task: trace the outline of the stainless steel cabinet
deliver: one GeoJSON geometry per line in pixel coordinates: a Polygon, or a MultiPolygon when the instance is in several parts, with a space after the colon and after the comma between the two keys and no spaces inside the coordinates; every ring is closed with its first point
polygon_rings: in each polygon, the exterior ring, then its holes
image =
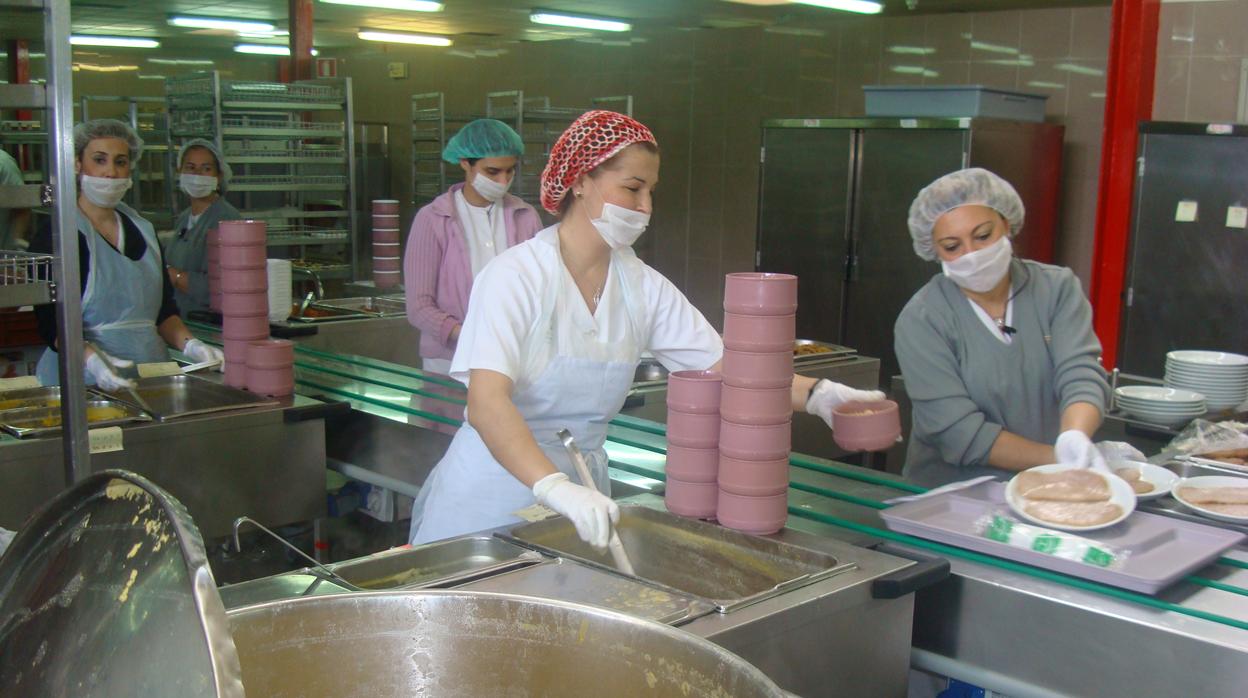
{"type": "Polygon", "coordinates": [[[788,119],[764,121],[756,266],[759,270],[792,273],[799,275],[798,335],[853,347],[863,355],[881,358],[881,378],[899,373],[893,350],[893,325],[905,302],[940,268],[915,256],[906,223],[909,206],[919,189],[941,175],[968,166],[986,167],[1009,179],[1019,191],[1028,209],[1028,223],[1016,246],[1022,256],[1043,261],[1052,260],[1063,128],[1053,125],[982,119],[788,119]]]}

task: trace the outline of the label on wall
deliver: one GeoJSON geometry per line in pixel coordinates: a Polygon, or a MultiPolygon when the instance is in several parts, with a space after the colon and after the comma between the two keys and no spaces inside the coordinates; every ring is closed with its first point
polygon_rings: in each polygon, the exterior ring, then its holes
{"type": "Polygon", "coordinates": [[[316,58],[316,76],[319,78],[333,78],[338,76],[337,63],[337,59],[333,58],[316,58]]]}
{"type": "Polygon", "coordinates": [[[1243,229],[1248,227],[1248,207],[1238,206],[1230,206],[1227,208],[1226,221],[1226,227],[1243,229]]]}
{"type": "Polygon", "coordinates": [[[408,64],[405,62],[389,62],[387,65],[387,72],[389,78],[396,79],[408,78],[408,64]]]}
{"type": "Polygon", "coordinates": [[[1198,202],[1189,200],[1179,202],[1176,208],[1175,219],[1178,222],[1193,222],[1197,220],[1198,208],[1198,202]]]}

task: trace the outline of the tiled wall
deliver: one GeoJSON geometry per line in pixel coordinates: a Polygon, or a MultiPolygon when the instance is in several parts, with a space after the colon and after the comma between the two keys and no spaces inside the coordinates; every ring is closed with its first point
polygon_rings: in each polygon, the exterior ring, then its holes
{"type": "Polygon", "coordinates": [[[644,258],[672,279],[718,325],[723,273],[752,269],[755,241],[760,123],[764,118],[863,115],[863,84],[925,82],[931,84],[976,83],[1049,95],[1048,119],[1066,126],[1063,217],[1058,244],[1059,260],[1086,278],[1090,268],[1110,13],[1107,7],[1088,8],[851,19],[834,18],[778,32],[756,28],[661,32],[624,46],[568,42],[509,45],[503,55],[468,58],[419,49],[389,48],[383,53],[343,54],[343,74],[354,76],[358,118],[391,123],[394,193],[404,200],[409,189],[407,94],[424,91],[445,90],[455,110],[479,109],[485,91],[520,88],[562,104],[583,103],[596,94],[630,93],[636,97],[636,115],[654,129],[663,149],[663,162],[654,223],[637,247],[644,258]],[[409,61],[412,77],[404,81],[385,78],[386,61],[409,61]]]}
{"type": "Polygon", "coordinates": [[[1211,122],[1233,122],[1239,117],[1241,73],[1248,58],[1248,0],[1224,0],[1220,2],[1169,4],[1162,5],[1160,20],[1154,106],[1154,120],[1211,122]]]}

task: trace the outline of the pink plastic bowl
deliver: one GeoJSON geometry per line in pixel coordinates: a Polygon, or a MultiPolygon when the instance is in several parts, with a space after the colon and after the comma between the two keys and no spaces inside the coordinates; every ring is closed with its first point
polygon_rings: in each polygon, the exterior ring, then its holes
{"type": "Polygon", "coordinates": [[[373,270],[373,279],[374,283],[377,288],[391,288],[399,286],[402,282],[400,272],[396,271],[392,272],[388,272],[373,270]]]}
{"type": "Polygon", "coordinates": [[[720,460],[718,449],[714,448],[698,449],[688,448],[668,444],[665,472],[668,477],[691,483],[716,483],[720,460]]]}
{"type": "Polygon", "coordinates": [[[262,245],[250,245],[248,246],[231,246],[221,248],[219,254],[219,265],[222,270],[242,270],[265,269],[266,265],[267,248],[262,245]]]}
{"type": "Polygon", "coordinates": [[[243,270],[223,269],[221,277],[221,289],[225,294],[238,293],[255,293],[267,291],[267,273],[265,268],[243,270]]]}
{"type": "Polygon", "coordinates": [[[224,383],[228,386],[242,389],[246,387],[246,377],[247,371],[245,363],[226,361],[224,365],[224,383]]]}
{"type": "Polygon", "coordinates": [[[222,293],[217,289],[213,289],[214,284],[212,279],[210,279],[210,284],[209,307],[211,311],[220,312],[222,300],[222,293]]]}
{"type": "Polygon", "coordinates": [[[382,243],[374,242],[372,246],[373,257],[401,257],[400,243],[382,243]]]}
{"type": "Polygon", "coordinates": [[[262,395],[275,396],[285,396],[293,393],[294,385],[294,379],[293,368],[289,366],[282,368],[271,369],[265,368],[253,368],[249,366],[246,369],[246,386],[249,391],[262,395]]]}
{"type": "Polygon", "coordinates": [[[399,228],[399,215],[383,215],[374,213],[372,217],[372,230],[393,230],[399,228]]]}
{"type": "Polygon", "coordinates": [[[400,257],[373,257],[373,268],[377,271],[391,271],[396,272],[400,270],[402,261],[400,257]]]}
{"type": "Polygon", "coordinates": [[[399,200],[378,199],[372,201],[372,213],[383,215],[397,215],[399,211],[399,200]]]}
{"type": "Polygon", "coordinates": [[[718,414],[696,414],[683,412],[669,408],[667,418],[667,440],[669,444],[693,448],[702,448],[707,449],[716,448],[720,438],[720,418],[718,414]]]}
{"type": "Polygon", "coordinates": [[[722,371],[725,386],[731,386],[741,388],[790,388],[793,380],[793,352],[791,347],[783,351],[749,352],[725,349],[723,356],[722,371]]]}
{"type": "Polygon", "coordinates": [[[787,520],[787,492],[772,496],[754,497],[738,495],[720,489],[718,493],[717,518],[720,524],[733,529],[756,535],[766,535],[778,532],[784,525],[787,520]]]}
{"type": "Polygon", "coordinates": [[[884,450],[894,445],[901,432],[898,404],[890,400],[868,402],[850,402],[837,407],[833,412],[833,438],[836,444],[848,451],[875,451],[884,450]],[[870,410],[871,414],[854,414],[870,410]]]}
{"type": "Polygon", "coordinates": [[[790,421],[792,417],[792,396],[790,387],[765,389],[742,388],[725,385],[722,392],[720,407],[720,415],[724,420],[735,423],[749,425],[778,425],[790,421]]]}
{"type": "Polygon", "coordinates": [[[732,313],[750,315],[790,315],[795,313],[798,303],[797,297],[798,280],[796,276],[785,274],[748,272],[727,274],[725,283],[724,309],[732,313]]]}
{"type": "Polygon", "coordinates": [[[219,243],[222,248],[229,246],[265,244],[267,227],[265,221],[251,220],[237,220],[235,221],[222,221],[218,226],[219,238],[219,243]]]}
{"type": "Polygon", "coordinates": [[[756,496],[773,496],[787,492],[789,484],[789,464],[787,458],[767,461],[752,461],[733,458],[721,455],[719,460],[718,483],[721,490],[735,495],[756,496]]]}
{"type": "Polygon", "coordinates": [[[721,423],[719,444],[720,454],[734,458],[759,461],[787,459],[791,448],[791,421],[773,425],[749,425],[726,421],[721,423]]]}
{"type": "Polygon", "coordinates": [[[668,408],[688,413],[701,414],[717,414],[720,409],[720,397],[722,382],[721,376],[718,372],[710,371],[687,370],[671,373],[668,377],[668,391],[666,401],[668,408]]]}
{"type": "Polygon", "coordinates": [[[719,491],[716,483],[691,483],[668,477],[665,486],[665,503],[668,510],[677,515],[692,518],[715,518],[719,491]]]}
{"type": "MultiPolygon", "coordinates": [[[[269,338],[269,325],[267,315],[255,316],[237,316],[223,315],[222,334],[225,339],[233,340],[254,341],[269,338]]],[[[246,350],[244,350],[243,359],[246,360],[246,350]]]]}
{"type": "Polygon", "coordinates": [[[238,317],[251,317],[268,316],[268,297],[266,292],[255,292],[253,293],[223,293],[221,301],[221,311],[223,315],[238,317]]]}
{"type": "Polygon", "coordinates": [[[766,352],[793,351],[795,339],[795,315],[756,316],[725,313],[724,342],[726,349],[748,352],[766,352]]]}
{"type": "Polygon", "coordinates": [[[374,230],[372,234],[372,240],[374,243],[389,244],[398,244],[400,241],[400,230],[374,230]]]}
{"type": "Polygon", "coordinates": [[[293,366],[294,358],[294,346],[291,341],[280,339],[270,339],[252,342],[248,345],[246,362],[249,369],[270,369],[287,368],[293,366]]]}

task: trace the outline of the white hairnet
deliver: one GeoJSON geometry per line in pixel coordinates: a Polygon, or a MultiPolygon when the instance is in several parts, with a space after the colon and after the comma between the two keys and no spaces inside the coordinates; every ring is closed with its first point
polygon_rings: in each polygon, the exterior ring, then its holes
{"type": "Polygon", "coordinates": [[[127,123],[114,119],[102,118],[89,120],[76,125],[73,130],[73,140],[76,159],[80,160],[86,148],[91,141],[103,138],[115,138],[125,141],[128,146],[131,164],[137,161],[141,156],[144,143],[134,130],[127,123]]]}
{"type": "Polygon", "coordinates": [[[199,147],[208,150],[213,156],[216,162],[218,173],[218,191],[223,194],[227,191],[229,182],[232,177],[232,169],[214,142],[200,138],[195,138],[184,143],[179,150],[177,162],[178,172],[181,169],[185,155],[191,148],[199,147]]]}
{"type": "Polygon", "coordinates": [[[944,175],[922,189],[911,204],[908,217],[908,225],[916,254],[924,260],[933,261],[936,257],[932,236],[934,225],[943,214],[955,208],[967,205],[982,205],[994,210],[1003,216],[1008,224],[1010,237],[1016,236],[1024,223],[1025,207],[1016,190],[1004,179],[992,172],[981,168],[968,168],[944,175]]]}

